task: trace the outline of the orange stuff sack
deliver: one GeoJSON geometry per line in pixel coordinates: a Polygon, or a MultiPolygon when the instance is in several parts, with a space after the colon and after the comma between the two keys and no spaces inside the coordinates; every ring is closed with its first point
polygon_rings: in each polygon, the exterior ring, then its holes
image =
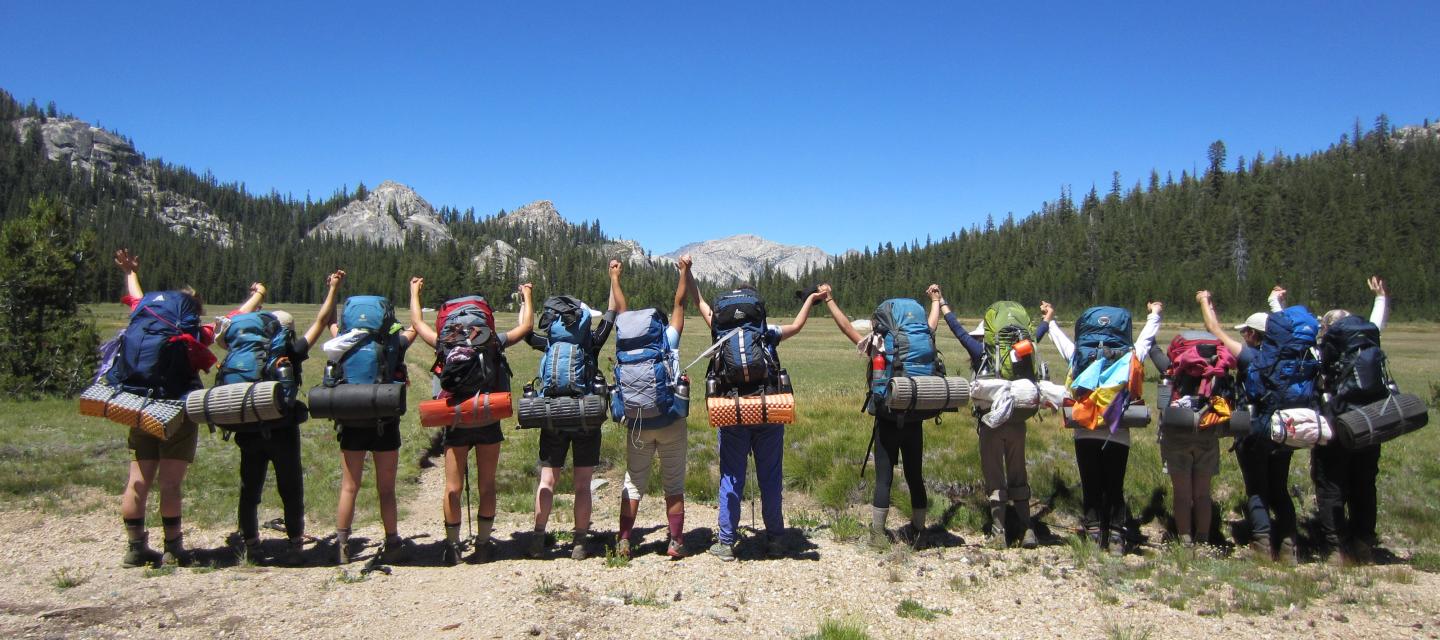
{"type": "Polygon", "coordinates": [[[513,410],[510,392],[497,392],[495,393],[480,393],[473,397],[458,401],[454,399],[439,399],[424,401],[419,404],[421,426],[427,427],[476,427],[485,426],[512,416],[513,410]]]}
{"type": "Polygon", "coordinates": [[[780,393],[749,396],[717,397],[707,398],[707,408],[711,426],[716,428],[740,425],[790,424],[795,421],[795,408],[794,395],[790,393],[780,393]]]}

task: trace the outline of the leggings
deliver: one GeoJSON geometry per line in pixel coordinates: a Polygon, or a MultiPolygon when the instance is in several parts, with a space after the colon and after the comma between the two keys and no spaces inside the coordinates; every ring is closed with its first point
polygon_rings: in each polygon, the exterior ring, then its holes
{"type": "Polygon", "coordinates": [[[1264,435],[1250,435],[1237,440],[1235,450],[1244,481],[1247,498],[1247,509],[1253,535],[1268,537],[1275,541],[1295,534],[1296,514],[1293,502],[1287,490],[1290,465],[1293,455],[1293,449],[1275,443],[1264,435]]]}
{"type": "Polygon", "coordinates": [[[886,509],[889,505],[895,465],[903,460],[905,481],[909,490],[911,509],[927,507],[927,496],[922,475],[923,445],[922,421],[897,422],[877,416],[874,423],[875,437],[875,484],[872,505],[877,508],[886,509]]]}
{"type": "Polygon", "coordinates": [[[1127,524],[1128,512],[1123,491],[1130,447],[1113,441],[1090,438],[1076,438],[1074,443],[1081,484],[1083,509],[1082,522],[1088,531],[1102,530],[1123,533],[1127,524]]]}
{"type": "Polygon", "coordinates": [[[1325,546],[1333,550],[1346,542],[1357,541],[1372,544],[1376,542],[1377,493],[1376,486],[1381,449],[1379,445],[1353,450],[1346,449],[1341,443],[1332,443],[1312,448],[1311,468],[1312,478],[1315,484],[1320,528],[1325,546]]]}
{"type": "Polygon", "coordinates": [[[258,520],[257,511],[260,504],[268,467],[274,464],[277,488],[282,501],[287,535],[293,539],[304,534],[304,505],[303,470],[301,462],[300,431],[298,425],[269,430],[269,434],[259,433],[241,433],[235,435],[235,441],[240,449],[240,493],[238,505],[238,522],[242,535],[247,539],[258,538],[258,520]]]}

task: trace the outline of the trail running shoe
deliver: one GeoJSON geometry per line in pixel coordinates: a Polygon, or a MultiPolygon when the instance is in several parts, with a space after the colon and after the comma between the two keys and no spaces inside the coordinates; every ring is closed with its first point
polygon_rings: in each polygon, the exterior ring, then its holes
{"type": "Polygon", "coordinates": [[[683,541],[672,537],[669,541],[667,549],[666,555],[673,559],[680,559],[686,557],[687,553],[683,541]]]}
{"type": "Polygon", "coordinates": [[[716,557],[723,562],[730,562],[736,559],[734,552],[733,545],[728,545],[722,542],[717,542],[710,547],[709,553],[716,557]]]}
{"type": "Polygon", "coordinates": [[[625,538],[620,538],[617,542],[613,552],[617,557],[621,557],[626,559],[630,559],[632,554],[630,540],[625,538]]]}
{"type": "Polygon", "coordinates": [[[448,541],[444,542],[442,549],[442,557],[441,561],[444,566],[455,566],[459,564],[461,560],[461,553],[456,543],[448,541]]]}

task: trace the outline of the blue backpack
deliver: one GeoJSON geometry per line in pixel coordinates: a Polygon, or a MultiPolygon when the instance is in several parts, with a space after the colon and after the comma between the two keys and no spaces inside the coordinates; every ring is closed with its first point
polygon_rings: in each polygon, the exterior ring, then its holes
{"type": "Polygon", "coordinates": [[[1070,376],[1078,376],[1098,358],[1112,362],[1133,350],[1132,323],[1130,312],[1122,308],[1102,306],[1088,308],[1077,320],[1075,326],[1075,348],[1070,364],[1070,376]]]}
{"type": "Polygon", "coordinates": [[[717,341],[729,334],[711,362],[709,374],[715,378],[721,389],[750,393],[762,389],[779,367],[778,356],[767,340],[767,314],[765,302],[752,289],[738,289],[719,297],[712,308],[712,340],[717,341]]]}
{"type": "Polygon", "coordinates": [[[195,372],[190,366],[185,342],[171,340],[183,334],[199,339],[199,304],[190,296],[178,291],[161,291],[146,293],[131,313],[129,324],[120,337],[113,363],[105,375],[106,383],[136,394],[167,399],[179,399],[189,391],[200,387],[195,372]]]}
{"type": "Polygon", "coordinates": [[[682,408],[676,401],[675,386],[678,378],[672,351],[665,336],[668,321],[664,313],[656,309],[644,309],[621,313],[616,319],[616,342],[615,391],[611,397],[611,414],[616,421],[629,426],[643,426],[664,427],[688,413],[688,405],[682,408]]]}
{"type": "Polygon", "coordinates": [[[539,394],[544,397],[581,396],[590,393],[595,364],[592,351],[591,312],[572,296],[552,296],[545,301],[539,325],[547,330],[547,344],[541,360],[539,394]]]}
{"type": "Polygon", "coordinates": [[[1314,353],[1320,324],[1305,306],[1297,305],[1269,314],[1266,323],[1266,332],[1257,356],[1251,363],[1247,371],[1246,390],[1251,401],[1255,403],[1259,419],[1252,422],[1253,429],[1268,432],[1270,415],[1281,409],[1314,407],[1316,403],[1316,383],[1320,367],[1314,353]]]}
{"type": "Polygon", "coordinates": [[[341,335],[360,328],[365,336],[328,369],[326,385],[401,383],[407,379],[403,358],[405,349],[400,333],[401,328],[395,318],[393,305],[383,296],[350,296],[344,303],[340,317],[339,326],[341,335]]]}
{"type": "Polygon", "coordinates": [[[286,327],[271,313],[262,311],[236,315],[232,317],[221,338],[228,351],[220,366],[216,378],[216,385],[273,380],[280,383],[287,404],[294,401],[299,381],[298,364],[291,359],[292,330],[286,327]],[[291,360],[291,374],[280,380],[281,360],[291,360]]]}
{"type": "MultiPolygon", "coordinates": [[[[876,309],[872,317],[873,331],[883,339],[885,366],[882,371],[870,371],[870,386],[866,406],[870,414],[889,412],[884,403],[887,396],[887,384],[891,378],[898,376],[917,376],[944,375],[944,368],[937,358],[937,349],[933,333],[930,329],[924,307],[914,299],[898,298],[884,301],[876,309]]],[[[907,418],[920,417],[916,411],[905,414],[907,418]]],[[[929,417],[939,414],[933,411],[929,417]]]]}

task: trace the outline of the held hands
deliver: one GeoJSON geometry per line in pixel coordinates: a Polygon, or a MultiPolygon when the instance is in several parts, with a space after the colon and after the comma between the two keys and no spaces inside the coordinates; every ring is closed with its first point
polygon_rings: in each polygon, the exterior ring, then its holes
{"type": "Polygon", "coordinates": [[[326,284],[329,289],[338,289],[340,285],[346,277],[346,272],[342,270],[338,270],[326,277],[326,284]]]}
{"type": "Polygon", "coordinates": [[[677,268],[683,273],[687,273],[691,268],[694,263],[690,254],[686,254],[681,256],[677,262],[677,268]]]}
{"type": "Polygon", "coordinates": [[[609,275],[613,279],[618,279],[623,271],[623,265],[619,260],[613,259],[609,261],[608,268],[609,275]]]}
{"type": "Polygon", "coordinates": [[[1164,305],[1163,301],[1151,301],[1146,305],[1150,314],[1159,315],[1163,313],[1164,305]]]}
{"type": "Polygon", "coordinates": [[[1374,276],[1372,275],[1367,282],[1369,288],[1377,297],[1384,296],[1388,296],[1388,290],[1385,281],[1378,276],[1374,276]]]}
{"type": "Polygon", "coordinates": [[[1042,313],[1042,322],[1047,323],[1048,324],[1053,319],[1055,311],[1053,306],[1048,301],[1041,301],[1040,305],[1040,309],[1042,313]]]}
{"type": "Polygon", "coordinates": [[[1212,306],[1212,296],[1210,291],[1206,290],[1202,290],[1197,292],[1195,297],[1198,303],[1201,305],[1202,309],[1208,308],[1212,306]]]}
{"type": "Polygon", "coordinates": [[[116,265],[124,274],[128,275],[139,270],[139,261],[138,256],[133,255],[126,249],[118,249],[114,255],[114,261],[116,265]]]}
{"type": "MultiPolygon", "coordinates": [[[[527,302],[531,299],[533,285],[529,281],[518,286],[517,289],[522,295],[527,302]]],[[[619,272],[611,272],[615,274],[619,272]]],[[[616,260],[611,262],[617,262],[616,260]]]]}
{"type": "Polygon", "coordinates": [[[943,300],[943,295],[940,285],[931,283],[926,289],[926,292],[932,301],[937,302],[943,300]]]}
{"type": "Polygon", "coordinates": [[[267,289],[263,283],[259,282],[253,282],[249,288],[249,292],[253,295],[258,295],[263,299],[267,293],[267,289]]]}
{"type": "Polygon", "coordinates": [[[412,277],[410,281],[410,290],[413,295],[417,295],[422,291],[424,284],[424,277],[412,277]]]}
{"type": "Polygon", "coordinates": [[[833,288],[827,283],[823,283],[818,286],[814,295],[820,295],[819,301],[828,303],[834,300],[831,294],[833,288]]]}

